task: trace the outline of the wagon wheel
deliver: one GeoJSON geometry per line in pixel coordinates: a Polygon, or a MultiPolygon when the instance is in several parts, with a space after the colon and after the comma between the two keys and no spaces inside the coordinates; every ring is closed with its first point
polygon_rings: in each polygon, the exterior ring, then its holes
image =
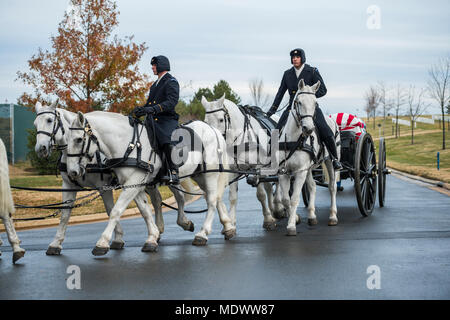
{"type": "Polygon", "coordinates": [[[367,133],[360,135],[358,142],[355,155],[354,185],[358,204],[360,211],[363,216],[367,216],[372,213],[376,199],[377,177],[375,147],[371,136],[367,133]]]}
{"type": "Polygon", "coordinates": [[[308,208],[310,198],[310,194],[308,189],[306,183],[305,183],[302,188],[302,195],[303,202],[306,208],[307,206],[308,208]]]}
{"type": "Polygon", "coordinates": [[[380,207],[383,207],[385,202],[386,186],[386,176],[387,172],[386,167],[386,155],[385,142],[384,138],[380,138],[379,144],[378,163],[378,195],[379,203],[380,207]]]}

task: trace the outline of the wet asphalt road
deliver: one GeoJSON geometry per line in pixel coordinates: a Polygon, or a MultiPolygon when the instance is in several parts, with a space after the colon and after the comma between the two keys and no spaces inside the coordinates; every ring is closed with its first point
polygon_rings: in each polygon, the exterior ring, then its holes
{"type": "MultiPolygon", "coordinates": [[[[318,226],[310,227],[306,224],[306,211],[301,204],[298,210],[304,221],[297,227],[297,237],[286,237],[285,221],[281,221],[275,231],[263,231],[261,209],[255,195],[256,190],[241,180],[240,185],[237,218],[237,237],[226,242],[220,234],[221,227],[216,214],[213,232],[206,247],[195,247],[190,244],[195,234],[183,230],[175,224],[176,212],[170,211],[165,214],[166,227],[157,253],[144,253],[140,251],[147,234],[142,218],[123,220],[125,247],[122,251],[111,251],[104,257],[92,257],[91,251],[105,226],[105,222],[73,226],[69,227],[61,256],[46,256],[45,252],[55,233],[55,228],[18,232],[23,246],[27,251],[25,257],[13,266],[11,262],[11,253],[5,234],[1,234],[3,242],[0,264],[0,299],[265,299],[450,299],[450,197],[416,183],[389,175],[387,182],[387,205],[383,208],[376,207],[372,216],[364,219],[359,213],[351,182],[344,181],[345,190],[338,193],[338,208],[339,226],[327,227],[329,197],[327,189],[319,187],[317,201],[318,226]],[[75,264],[81,269],[81,290],[69,290],[66,285],[67,267],[75,264]],[[371,264],[379,267],[381,289],[368,290],[366,282],[369,276],[367,269],[371,264]]],[[[198,231],[205,214],[189,214],[198,231]]],[[[205,208],[204,199],[187,206],[192,210],[205,208]]]]}

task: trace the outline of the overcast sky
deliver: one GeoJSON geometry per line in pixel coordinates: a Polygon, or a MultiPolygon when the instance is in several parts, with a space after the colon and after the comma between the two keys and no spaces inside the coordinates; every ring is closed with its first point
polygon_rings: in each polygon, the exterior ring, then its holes
{"type": "MultiPolygon", "coordinates": [[[[188,98],[197,87],[210,86],[224,78],[241,97],[244,103],[251,103],[248,86],[250,79],[262,78],[272,103],[284,70],[290,68],[289,50],[301,46],[306,52],[307,63],[317,67],[322,75],[328,89],[327,95],[318,101],[326,113],[345,111],[363,115],[363,93],[370,85],[382,81],[389,85],[400,83],[406,86],[413,84],[419,87],[426,85],[428,68],[440,58],[450,54],[450,0],[410,1],[350,1],[226,0],[188,1],[176,0],[164,1],[118,0],[119,25],[116,31],[120,36],[134,35],[137,43],[147,42],[148,49],[141,63],[141,70],[150,74],[150,60],[152,56],[162,54],[170,59],[173,74],[182,85],[192,81],[192,89],[185,89],[181,95],[188,98]],[[380,29],[370,29],[377,17],[366,10],[373,4],[380,9],[380,29]]],[[[27,71],[26,61],[41,48],[50,49],[50,36],[57,33],[57,26],[69,4],[69,0],[0,0],[0,103],[15,102],[21,93],[30,90],[15,80],[17,70],[27,71]]],[[[432,106],[431,112],[438,113],[439,109],[432,106]]]]}

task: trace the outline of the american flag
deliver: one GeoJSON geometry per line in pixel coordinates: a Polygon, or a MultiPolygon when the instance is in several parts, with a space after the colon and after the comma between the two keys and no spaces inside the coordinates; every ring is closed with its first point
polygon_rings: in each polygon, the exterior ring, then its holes
{"type": "Polygon", "coordinates": [[[361,133],[366,132],[366,126],[364,122],[360,119],[354,115],[347,113],[336,113],[329,116],[329,117],[335,120],[339,127],[340,131],[352,131],[356,133],[357,139],[358,139],[361,134],[361,133]]]}

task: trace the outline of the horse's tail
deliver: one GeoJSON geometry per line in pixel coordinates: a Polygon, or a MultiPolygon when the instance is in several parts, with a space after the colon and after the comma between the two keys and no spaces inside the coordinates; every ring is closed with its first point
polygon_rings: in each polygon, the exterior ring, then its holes
{"type": "Polygon", "coordinates": [[[5,145],[0,138],[0,213],[14,213],[15,209],[10,187],[9,178],[9,172],[8,163],[5,145]]]}

